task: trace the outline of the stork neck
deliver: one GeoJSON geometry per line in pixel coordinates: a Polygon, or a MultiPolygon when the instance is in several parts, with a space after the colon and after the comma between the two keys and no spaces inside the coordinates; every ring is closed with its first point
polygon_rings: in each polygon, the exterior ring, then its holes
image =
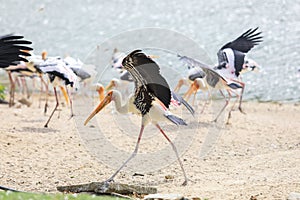
{"type": "Polygon", "coordinates": [[[120,92],[115,90],[114,91],[114,97],[115,107],[118,112],[122,114],[128,113],[129,109],[128,111],[128,101],[122,105],[122,97],[120,92]]]}

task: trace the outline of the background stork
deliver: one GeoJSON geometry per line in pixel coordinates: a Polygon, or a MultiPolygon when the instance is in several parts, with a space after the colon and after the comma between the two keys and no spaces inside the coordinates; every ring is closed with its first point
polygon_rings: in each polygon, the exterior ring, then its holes
{"type": "Polygon", "coordinates": [[[239,98],[239,105],[238,107],[241,112],[243,112],[241,107],[243,92],[244,92],[245,84],[244,82],[238,80],[239,75],[243,68],[245,61],[245,54],[249,52],[254,46],[259,44],[262,40],[261,32],[256,32],[258,29],[258,27],[254,29],[249,29],[236,39],[226,44],[219,50],[217,54],[218,58],[218,66],[215,68],[218,72],[228,79],[241,85],[242,87],[241,94],[239,98]]]}
{"type": "Polygon", "coordinates": [[[73,115],[72,101],[69,94],[67,86],[69,85],[72,87],[76,84],[77,78],[76,74],[72,71],[70,67],[66,66],[66,63],[59,57],[46,58],[46,52],[45,54],[44,52],[43,57],[44,62],[40,63],[38,66],[41,71],[48,74],[51,83],[52,83],[56,100],[56,105],[49,117],[44,127],[48,127],[48,123],[49,123],[54,113],[57,109],[59,105],[59,104],[56,87],[59,86],[62,91],[64,95],[66,100],[70,102],[71,116],[71,118],[74,114],[73,115]]]}
{"type": "Polygon", "coordinates": [[[158,122],[163,121],[169,121],[177,125],[186,125],[186,123],[180,118],[174,115],[168,110],[171,100],[171,91],[167,82],[161,75],[159,66],[149,57],[144,54],[141,50],[135,50],[125,57],[122,63],[125,69],[130,73],[134,80],[135,84],[135,92],[133,96],[131,96],[126,104],[121,105],[121,96],[119,92],[114,91],[110,91],[104,99],[85,121],[85,125],[104,107],[111,101],[115,101],[116,110],[122,113],[131,112],[142,115],[141,127],[135,149],[131,155],[123,164],[106,182],[111,182],[124,166],[137,154],[140,142],[145,126],[151,122],[155,125],[171,145],[176,155],[183,173],[184,177],[183,185],[186,185],[188,180],[182,163],[179,157],[177,150],[175,146],[159,125],[158,122]]]}
{"type": "MultiPolygon", "coordinates": [[[[32,42],[22,39],[25,37],[17,35],[10,34],[6,35],[0,36],[0,68],[5,68],[9,66],[10,65],[16,65],[21,61],[27,62],[27,60],[25,57],[32,55],[31,54],[27,52],[33,50],[31,47],[28,47],[32,42]]],[[[13,96],[12,91],[14,91],[14,86],[15,85],[11,84],[9,106],[13,106],[13,96]]],[[[13,80],[10,72],[8,72],[9,78],[12,84],[13,80]]]]}
{"type": "MultiPolygon", "coordinates": [[[[258,28],[253,29],[249,29],[235,40],[224,45],[218,52],[218,65],[212,69],[212,67],[201,62],[185,56],[179,56],[181,60],[186,61],[189,65],[201,68],[206,74],[205,79],[209,86],[214,89],[218,89],[225,100],[225,104],[220,111],[214,121],[216,121],[220,115],[225,109],[229,103],[232,93],[236,94],[239,101],[239,109],[242,113],[241,102],[242,104],[242,97],[245,85],[239,78],[240,73],[243,69],[245,62],[245,55],[249,50],[262,41],[261,32],[255,33],[258,28]],[[225,89],[228,93],[228,98],[224,95],[221,89],[225,89]],[[243,91],[239,94],[233,90],[240,89],[243,91]]],[[[228,116],[227,123],[229,123],[229,119],[231,116],[231,111],[233,110],[235,103],[230,110],[228,116]]]]}

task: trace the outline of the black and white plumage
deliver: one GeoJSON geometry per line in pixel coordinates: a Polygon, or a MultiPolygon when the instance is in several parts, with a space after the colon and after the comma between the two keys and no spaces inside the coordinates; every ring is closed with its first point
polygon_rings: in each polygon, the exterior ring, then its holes
{"type": "Polygon", "coordinates": [[[82,70],[83,64],[79,59],[72,58],[74,57],[72,57],[68,56],[63,59],[63,60],[65,63],[67,67],[71,68],[71,69],[75,74],[77,76],[80,78],[80,81],[84,81],[86,79],[90,78],[91,76],[90,74],[83,69],[82,70]]]}
{"type": "Polygon", "coordinates": [[[62,91],[65,98],[68,103],[69,100],[71,111],[71,118],[73,115],[72,101],[69,94],[67,86],[69,85],[72,87],[77,87],[77,77],[70,67],[68,67],[64,61],[59,57],[52,57],[46,58],[46,52],[43,57],[43,62],[41,62],[38,66],[38,67],[43,73],[47,73],[49,77],[50,82],[52,83],[56,100],[56,105],[54,109],[48,119],[44,127],[48,127],[48,123],[49,123],[54,113],[57,109],[59,105],[59,103],[57,95],[56,87],[59,86],[62,91]]]}
{"type": "Polygon", "coordinates": [[[73,87],[77,80],[76,74],[70,69],[60,57],[52,57],[54,58],[49,58],[47,59],[43,62],[38,65],[38,67],[43,73],[47,73],[49,76],[49,78],[51,83],[55,84],[57,83],[54,83],[55,78],[59,79],[64,81],[65,85],[70,85],[73,87]]]}
{"type": "Polygon", "coordinates": [[[220,70],[220,73],[223,73],[226,77],[230,78],[234,78],[238,77],[243,68],[243,65],[245,61],[245,54],[249,52],[254,46],[259,44],[262,40],[261,32],[256,32],[258,29],[258,27],[254,29],[250,29],[243,33],[243,34],[233,41],[229,42],[223,46],[221,48],[218,52],[217,54],[218,58],[218,63],[217,70],[220,70]]]}
{"type": "MultiPolygon", "coordinates": [[[[228,79],[222,75],[216,70],[212,69],[212,66],[210,66],[202,62],[186,56],[181,57],[184,62],[190,63],[197,67],[201,68],[205,73],[205,80],[209,87],[210,88],[219,90],[221,94],[224,98],[225,100],[225,104],[218,114],[214,120],[215,121],[216,121],[227,106],[229,102],[232,90],[239,89],[237,88],[242,88],[242,85],[229,79],[228,79]],[[228,92],[229,96],[229,98],[228,98],[223,94],[222,89],[224,89],[228,92]]],[[[231,110],[229,114],[230,117],[231,110]]],[[[229,117],[228,118],[229,121],[229,117]]]]}
{"type": "Polygon", "coordinates": [[[30,52],[29,54],[28,51],[34,50],[30,47],[27,46],[33,43],[32,42],[22,39],[25,37],[11,34],[8,35],[0,36],[0,68],[4,68],[9,66],[10,65],[17,65],[18,61],[22,61],[27,62],[26,56],[30,56],[30,52]]]}
{"type": "Polygon", "coordinates": [[[200,67],[194,66],[192,62],[186,62],[186,56],[176,55],[180,58],[178,59],[184,62],[189,64],[187,64],[188,68],[188,71],[187,78],[181,78],[178,82],[174,90],[175,92],[179,92],[180,88],[184,85],[188,87],[191,87],[191,85],[195,79],[201,79],[205,77],[205,73],[204,72],[200,67]]]}
{"type": "MultiPolygon", "coordinates": [[[[180,60],[184,61],[190,65],[195,66],[200,68],[204,71],[206,75],[205,77],[206,81],[210,87],[215,89],[219,89],[221,94],[225,98],[226,102],[224,106],[219,113],[214,121],[216,121],[229,102],[231,94],[231,92],[236,93],[232,90],[241,89],[241,93],[237,94],[239,101],[239,110],[243,113],[241,106],[243,93],[245,85],[242,81],[238,80],[240,73],[243,69],[245,62],[245,57],[246,53],[250,51],[254,46],[259,44],[262,40],[261,32],[255,32],[259,29],[257,28],[253,29],[250,29],[245,32],[235,40],[228,43],[221,47],[217,54],[218,56],[218,65],[212,69],[212,67],[201,62],[185,56],[180,56],[180,60]],[[226,89],[229,95],[228,100],[225,96],[220,89],[226,89]]],[[[232,108],[229,113],[227,123],[231,115],[232,108]]]]}
{"type": "MultiPolygon", "coordinates": [[[[27,45],[33,44],[31,43],[33,42],[26,40],[22,39],[25,37],[18,35],[9,34],[7,35],[0,36],[0,68],[6,68],[11,65],[17,65],[21,62],[27,62],[26,56],[27,57],[31,55],[29,51],[33,50],[32,48],[27,45]]],[[[10,71],[7,71],[11,85],[10,88],[10,93],[9,106],[11,107],[14,103],[14,95],[15,85],[10,71]]]]}
{"type": "Polygon", "coordinates": [[[186,125],[184,120],[172,114],[168,109],[171,102],[171,91],[167,82],[164,77],[160,73],[160,68],[152,59],[147,56],[140,50],[135,50],[125,57],[122,63],[123,67],[130,73],[134,80],[135,84],[135,93],[129,99],[125,105],[121,105],[121,94],[115,91],[110,91],[104,99],[85,121],[85,125],[92,118],[104,107],[111,101],[115,101],[115,105],[118,112],[123,113],[131,112],[142,115],[142,123],[140,131],[134,152],[131,155],[123,164],[106,182],[111,182],[120,171],[137,153],[140,142],[145,126],[151,122],[156,126],[163,135],[170,143],[177,157],[185,179],[183,185],[186,185],[188,180],[184,169],[175,146],[158,124],[159,121],[170,121],[177,125],[186,125]]]}
{"type": "Polygon", "coordinates": [[[135,82],[135,89],[136,89],[135,93],[137,97],[135,102],[134,102],[137,107],[145,108],[147,110],[141,110],[142,114],[144,114],[148,112],[151,106],[151,102],[153,101],[155,97],[159,99],[163,104],[168,109],[171,101],[171,91],[169,86],[165,78],[161,76],[159,67],[154,61],[139,50],[136,50],[132,52],[124,59],[122,63],[124,67],[132,76],[135,82]]]}

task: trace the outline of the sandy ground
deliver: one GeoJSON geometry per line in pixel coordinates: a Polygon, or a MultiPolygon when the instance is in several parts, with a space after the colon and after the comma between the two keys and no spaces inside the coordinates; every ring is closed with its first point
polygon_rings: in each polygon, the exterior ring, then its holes
{"type": "MultiPolygon", "coordinates": [[[[247,102],[243,104],[246,115],[234,110],[230,125],[225,125],[224,120],[218,123],[211,123],[211,116],[216,114],[216,103],[212,103],[202,114],[197,113],[194,117],[186,113],[184,109],[173,111],[185,118],[189,125],[185,127],[177,127],[170,124],[162,124],[163,128],[177,146],[185,169],[190,180],[186,187],[180,186],[184,179],[179,165],[169,144],[151,124],[147,129],[141,143],[139,155],[116,177],[116,181],[127,183],[156,186],[161,193],[178,193],[190,197],[197,197],[213,199],[248,199],[252,196],[257,196],[257,199],[285,199],[290,192],[300,192],[300,105],[293,103],[287,104],[247,102]],[[135,172],[144,174],[144,176],[132,176],[135,172]]],[[[78,96],[75,100],[75,117],[69,120],[70,110],[66,107],[61,107],[60,118],[56,113],[48,128],[42,128],[50,112],[44,117],[42,108],[38,108],[37,98],[30,107],[10,108],[6,105],[0,105],[0,117],[1,121],[0,132],[0,184],[6,186],[20,190],[36,192],[57,192],[56,187],[60,185],[78,184],[94,181],[102,181],[108,178],[133,150],[139,129],[140,118],[129,115],[121,116],[113,112],[112,106],[107,108],[97,116],[97,120],[92,120],[90,124],[85,128],[81,125],[94,105],[84,106],[88,102],[78,96]],[[97,136],[98,126],[101,127],[101,136],[97,136]],[[124,156],[117,153],[125,152],[124,156]],[[113,147],[106,146],[113,143],[113,147]]],[[[54,107],[54,100],[52,96],[49,111],[54,107]]],[[[202,109],[198,105],[197,110],[202,109]]]]}

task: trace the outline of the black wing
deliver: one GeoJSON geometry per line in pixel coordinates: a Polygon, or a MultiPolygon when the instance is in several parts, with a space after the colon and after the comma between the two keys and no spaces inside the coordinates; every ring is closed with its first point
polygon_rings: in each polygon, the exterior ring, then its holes
{"type": "Polygon", "coordinates": [[[130,73],[134,80],[137,88],[144,87],[148,92],[153,94],[157,98],[168,108],[171,100],[171,93],[170,88],[165,78],[161,76],[159,67],[152,59],[147,56],[140,50],[135,50],[125,57],[122,64],[126,70],[130,73]]]}
{"type": "Polygon", "coordinates": [[[18,61],[23,61],[28,62],[26,58],[22,57],[25,56],[30,56],[30,54],[24,51],[29,51],[34,50],[26,45],[32,44],[30,43],[32,42],[25,40],[20,40],[24,37],[22,36],[17,36],[10,34],[8,35],[0,36],[0,67],[3,68],[8,66],[17,64],[18,61]]]}
{"type": "Polygon", "coordinates": [[[189,103],[185,101],[181,96],[176,94],[175,92],[171,91],[172,96],[174,100],[175,100],[181,104],[182,103],[193,116],[195,112],[191,105],[187,104],[189,103]]]}
{"type": "Polygon", "coordinates": [[[254,33],[258,30],[258,26],[257,28],[248,30],[236,39],[224,45],[221,49],[230,48],[234,50],[240,51],[244,53],[246,53],[252,48],[259,43],[262,42],[262,38],[263,38],[261,35],[262,32],[260,32],[254,33]]]}
{"type": "Polygon", "coordinates": [[[80,68],[72,68],[71,66],[71,70],[79,77],[80,77],[81,81],[85,80],[86,79],[91,77],[91,75],[87,72],[84,70],[80,68]]]}

